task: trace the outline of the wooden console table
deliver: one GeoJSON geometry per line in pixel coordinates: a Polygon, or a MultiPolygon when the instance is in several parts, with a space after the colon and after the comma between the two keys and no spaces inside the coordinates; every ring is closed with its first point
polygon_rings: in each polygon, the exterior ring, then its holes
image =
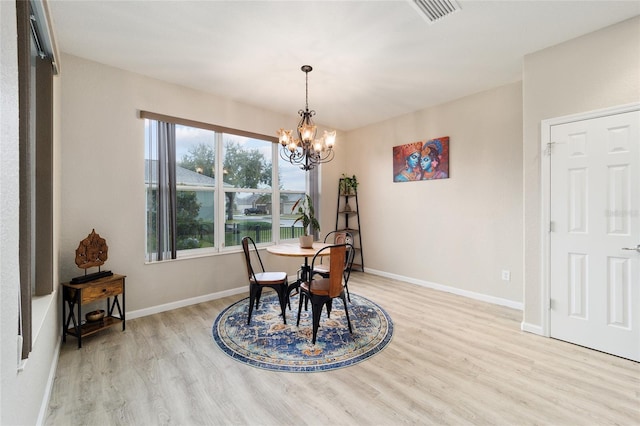
{"type": "Polygon", "coordinates": [[[121,323],[123,332],[125,328],[125,276],[115,274],[111,276],[101,278],[81,284],[62,283],[62,298],[63,302],[62,317],[62,324],[63,342],[66,342],[67,334],[77,337],[78,342],[78,348],[82,348],[82,338],[121,323]],[[98,321],[82,323],[83,319],[82,309],[83,305],[106,298],[107,306],[104,319],[98,321]],[[113,316],[115,307],[119,316],[113,316]],[[121,294],[122,306],[118,299],[121,294]]]}

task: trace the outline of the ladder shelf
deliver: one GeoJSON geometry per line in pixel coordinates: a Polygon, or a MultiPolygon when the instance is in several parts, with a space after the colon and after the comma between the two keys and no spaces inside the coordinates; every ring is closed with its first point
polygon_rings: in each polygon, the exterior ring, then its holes
{"type": "Polygon", "coordinates": [[[346,194],[340,190],[344,188],[343,178],[340,178],[338,188],[338,197],[336,211],[336,222],[335,231],[342,231],[351,232],[353,239],[352,244],[355,250],[354,260],[352,270],[364,271],[364,265],[362,245],[362,239],[359,215],[359,210],[357,188],[346,194]],[[351,200],[356,206],[350,205],[351,200]]]}

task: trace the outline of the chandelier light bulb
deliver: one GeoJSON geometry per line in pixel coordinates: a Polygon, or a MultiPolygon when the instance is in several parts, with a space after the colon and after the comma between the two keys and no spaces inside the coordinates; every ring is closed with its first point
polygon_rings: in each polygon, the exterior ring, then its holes
{"type": "Polygon", "coordinates": [[[336,138],[336,132],[335,130],[333,131],[324,131],[324,140],[326,145],[330,150],[334,146],[336,138]]]}
{"type": "Polygon", "coordinates": [[[277,133],[279,137],[279,142],[283,147],[289,144],[290,136],[291,131],[286,131],[282,128],[281,127],[277,133]]]}
{"type": "Polygon", "coordinates": [[[311,143],[309,142],[313,141],[316,133],[316,126],[314,125],[309,124],[305,124],[301,126],[300,125],[299,130],[302,141],[306,143],[311,143]]]}

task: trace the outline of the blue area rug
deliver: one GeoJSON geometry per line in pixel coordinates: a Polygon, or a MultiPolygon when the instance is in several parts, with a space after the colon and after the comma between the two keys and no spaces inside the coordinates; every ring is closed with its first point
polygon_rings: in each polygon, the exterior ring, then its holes
{"type": "Polygon", "coordinates": [[[365,298],[352,293],[348,308],[354,334],[349,333],[341,299],[334,299],[330,320],[326,315],[326,309],[323,309],[316,344],[311,345],[312,325],[311,306],[301,314],[300,327],[296,327],[298,296],[291,297],[291,310],[286,310],[287,324],[283,324],[276,293],[265,289],[258,310],[254,310],[250,326],[246,324],[248,311],[249,298],[238,301],[219,314],[214,323],[212,332],[214,341],[226,354],[239,361],[255,367],[276,371],[297,372],[312,372],[325,371],[350,366],[371,357],[386,347],[392,338],[393,324],[390,317],[380,306],[365,298]]]}

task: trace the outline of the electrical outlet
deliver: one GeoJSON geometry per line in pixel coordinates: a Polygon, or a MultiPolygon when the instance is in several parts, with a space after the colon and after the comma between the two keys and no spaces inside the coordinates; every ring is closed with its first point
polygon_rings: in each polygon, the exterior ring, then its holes
{"type": "Polygon", "coordinates": [[[508,270],[502,270],[501,276],[503,281],[510,281],[510,271],[508,270]]]}

